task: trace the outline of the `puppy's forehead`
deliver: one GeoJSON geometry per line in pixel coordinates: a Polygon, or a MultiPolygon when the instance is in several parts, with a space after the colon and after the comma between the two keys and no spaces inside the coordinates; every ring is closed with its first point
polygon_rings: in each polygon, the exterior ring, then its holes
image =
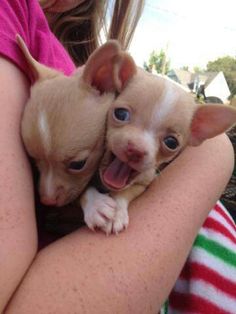
{"type": "MultiPolygon", "coordinates": [[[[76,112],[69,114],[61,114],[56,118],[57,123],[48,123],[46,128],[44,123],[43,133],[40,128],[41,133],[42,143],[44,143],[44,146],[50,154],[58,159],[64,159],[64,156],[71,157],[80,154],[84,154],[84,151],[91,152],[93,151],[101,137],[104,136],[103,132],[105,124],[105,115],[100,112],[95,110],[93,113],[88,111],[87,113],[83,112],[76,112]]],[[[50,121],[50,115],[45,121],[50,121]]],[[[81,155],[81,160],[84,157],[81,155]]]]}
{"type": "Polygon", "coordinates": [[[161,95],[157,98],[155,103],[153,107],[153,112],[152,119],[154,123],[160,123],[165,120],[168,115],[173,111],[179,99],[180,94],[179,92],[174,85],[167,81],[164,81],[162,85],[163,85],[161,95]]]}
{"type": "Polygon", "coordinates": [[[146,120],[149,124],[153,122],[158,123],[162,121],[173,111],[181,96],[181,92],[180,88],[168,80],[158,76],[147,73],[143,71],[140,71],[137,76],[130,84],[118,100],[120,105],[123,103],[132,109],[134,115],[137,119],[140,114],[143,124],[146,120]]]}
{"type": "Polygon", "coordinates": [[[59,87],[58,78],[56,84],[46,84],[34,89],[27,111],[27,119],[30,125],[27,129],[27,137],[33,138],[30,144],[36,155],[42,151],[46,155],[54,155],[59,159],[66,155],[75,153],[86,150],[92,150],[103,134],[107,110],[114,97],[113,95],[106,95],[103,97],[94,91],[91,91],[85,88],[79,88],[78,84],[78,80],[63,80],[59,87]],[[37,145],[31,144],[37,141],[37,145]]]}
{"type": "Polygon", "coordinates": [[[137,75],[130,83],[114,104],[115,107],[126,106],[131,109],[131,122],[132,124],[155,133],[160,131],[161,132],[167,130],[167,129],[182,133],[187,131],[192,118],[193,106],[196,106],[192,96],[175,83],[166,78],[148,73],[144,71],[140,71],[137,75]]]}

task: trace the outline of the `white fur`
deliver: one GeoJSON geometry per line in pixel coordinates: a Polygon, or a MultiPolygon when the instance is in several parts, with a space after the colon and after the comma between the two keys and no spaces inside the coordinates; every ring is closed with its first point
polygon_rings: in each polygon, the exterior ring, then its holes
{"type": "Polygon", "coordinates": [[[84,214],[84,219],[88,227],[93,230],[98,227],[104,231],[107,235],[113,233],[117,234],[124,229],[128,227],[129,220],[128,211],[128,202],[125,198],[119,197],[113,199],[113,198],[106,194],[102,194],[98,192],[95,188],[89,187],[85,192],[82,198],[86,199],[83,206],[82,206],[84,214]]]}
{"type": "Polygon", "coordinates": [[[108,234],[111,234],[112,222],[115,212],[116,206],[116,202],[109,196],[105,194],[100,194],[94,187],[89,187],[85,192],[82,198],[86,199],[82,207],[84,214],[84,219],[88,227],[93,230],[97,227],[101,228],[104,231],[108,234]]]}
{"type": "Polygon", "coordinates": [[[44,148],[46,153],[48,154],[50,151],[51,143],[51,139],[50,130],[46,114],[44,111],[42,111],[39,113],[38,120],[38,127],[41,138],[42,144],[44,148]]]}
{"type": "Polygon", "coordinates": [[[165,90],[163,91],[163,95],[161,101],[154,107],[159,109],[155,112],[154,118],[156,123],[163,121],[168,114],[174,109],[174,105],[176,101],[177,97],[177,91],[175,87],[167,81],[165,83],[165,90]]]}
{"type": "Polygon", "coordinates": [[[46,176],[44,184],[45,190],[45,194],[46,196],[51,198],[51,197],[55,196],[54,193],[55,195],[55,191],[53,176],[53,170],[51,166],[49,166],[48,172],[46,176]]]}
{"type": "Polygon", "coordinates": [[[121,197],[117,197],[115,198],[117,205],[117,209],[114,216],[112,229],[113,233],[117,234],[128,227],[129,222],[128,207],[129,203],[126,198],[121,197]]]}
{"type": "Polygon", "coordinates": [[[144,131],[143,133],[143,137],[144,141],[147,145],[148,148],[153,152],[157,151],[156,150],[156,144],[155,135],[153,131],[151,130],[147,131],[144,131]]]}

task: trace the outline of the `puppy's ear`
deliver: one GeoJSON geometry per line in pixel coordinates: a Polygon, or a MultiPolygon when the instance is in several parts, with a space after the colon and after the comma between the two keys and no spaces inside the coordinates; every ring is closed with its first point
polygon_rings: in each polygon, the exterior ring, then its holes
{"type": "Polygon", "coordinates": [[[133,59],[129,54],[125,52],[121,52],[114,61],[114,67],[113,78],[115,87],[118,92],[121,92],[124,88],[130,79],[135,75],[137,71],[137,67],[133,59]]]}
{"type": "Polygon", "coordinates": [[[61,74],[61,73],[46,66],[36,61],[31,55],[24,41],[18,33],[16,36],[16,39],[17,43],[21,50],[29,66],[31,72],[35,81],[41,81],[39,80],[49,79],[61,74]]]}
{"type": "Polygon", "coordinates": [[[198,106],[193,116],[190,131],[190,137],[189,144],[193,146],[199,145],[205,140],[216,136],[226,131],[233,126],[236,122],[236,110],[230,106],[224,105],[208,104],[206,105],[202,105],[198,106]]]}
{"type": "Polygon", "coordinates": [[[120,46],[116,40],[110,40],[92,53],[85,65],[84,71],[82,77],[85,82],[99,90],[101,93],[106,92],[112,91],[116,91],[120,92],[128,81],[136,72],[136,66],[131,56],[124,52],[122,52],[120,46]]]}

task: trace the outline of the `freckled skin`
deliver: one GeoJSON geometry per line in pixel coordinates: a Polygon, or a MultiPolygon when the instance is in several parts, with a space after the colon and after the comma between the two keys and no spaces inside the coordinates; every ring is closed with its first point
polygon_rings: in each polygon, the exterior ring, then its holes
{"type": "MultiPolygon", "coordinates": [[[[29,185],[30,179],[30,172],[21,150],[15,151],[22,166],[19,171],[15,166],[15,158],[8,158],[1,170],[1,178],[7,179],[8,185],[3,184],[1,198],[3,214],[10,211],[13,221],[16,213],[20,213],[24,228],[8,232],[9,228],[4,225],[1,234],[1,241],[7,241],[7,245],[1,245],[1,257],[4,252],[3,273],[0,277],[4,279],[2,292],[4,298],[0,298],[3,310],[13,291],[15,291],[4,313],[33,313],[37,314],[46,313],[84,313],[84,305],[89,314],[98,313],[116,313],[128,314],[133,313],[142,314],[157,313],[167,297],[182,268],[195,237],[207,214],[222,192],[232,172],[234,162],[232,146],[226,136],[219,136],[195,149],[189,148],[164,170],[161,179],[157,179],[141,197],[131,205],[130,216],[133,223],[127,231],[117,236],[107,237],[98,232],[94,234],[85,228],[71,234],[52,244],[38,254],[31,263],[35,253],[30,249],[33,245],[29,241],[34,241],[36,251],[36,236],[33,240],[32,217],[33,208],[32,189],[29,185]],[[78,287],[79,295],[68,289],[68,285],[78,287]],[[14,193],[9,195],[9,186],[15,186],[14,193]],[[27,182],[24,186],[14,184],[17,182],[27,182]],[[8,201],[10,196],[14,201],[10,207],[8,201]],[[11,177],[6,170],[12,169],[11,177]]],[[[9,70],[4,72],[4,81],[7,77],[16,88],[11,108],[19,108],[19,98],[22,108],[27,94],[22,95],[18,89],[20,80],[13,76],[7,76],[9,70]]],[[[3,151],[8,152],[19,126],[16,122],[16,111],[14,115],[10,115],[12,123],[17,128],[3,129],[9,133],[11,141],[0,141],[3,151]]],[[[2,112],[6,113],[6,106],[0,106],[2,112]]],[[[5,89],[10,93],[9,86],[0,85],[5,89]]],[[[4,98],[0,100],[4,104],[9,100],[4,98]]],[[[3,124],[4,116],[0,115],[3,124]]],[[[22,78],[20,71],[18,75],[22,78]]]]}
{"type": "Polygon", "coordinates": [[[175,161],[165,169],[161,180],[156,180],[147,191],[136,201],[131,204],[130,215],[133,223],[126,231],[118,236],[107,237],[100,233],[93,234],[86,229],[82,229],[62,239],[42,252],[17,294],[10,310],[18,309],[18,313],[22,314],[29,309],[39,314],[38,305],[47,313],[48,305],[52,311],[60,314],[75,311],[81,314],[84,304],[88,313],[111,313],[116,309],[117,313],[128,313],[148,314],[156,313],[165,300],[180,271],[197,232],[208,211],[214,204],[229,178],[233,165],[232,148],[224,136],[207,142],[197,149],[188,149],[175,161]],[[78,294],[73,291],[68,294],[68,283],[78,286],[78,294]],[[221,164],[223,159],[225,165],[231,165],[226,172],[221,164]],[[213,162],[211,157],[213,152],[216,157],[213,162]],[[204,180],[204,191],[200,186],[204,180]],[[199,208],[199,199],[203,207],[199,208]],[[51,303],[52,297],[56,302],[51,303]],[[213,189],[210,195],[209,188],[213,189]],[[66,298],[62,297],[66,292],[66,298]]]}

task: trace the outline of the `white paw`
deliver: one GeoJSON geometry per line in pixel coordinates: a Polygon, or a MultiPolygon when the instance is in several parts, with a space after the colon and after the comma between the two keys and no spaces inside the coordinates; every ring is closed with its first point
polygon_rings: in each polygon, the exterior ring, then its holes
{"type": "Polygon", "coordinates": [[[115,217],[113,221],[112,232],[116,234],[117,234],[128,227],[129,222],[129,218],[127,210],[118,210],[115,215],[115,217]]]}
{"type": "Polygon", "coordinates": [[[117,234],[128,227],[129,221],[128,209],[128,205],[126,200],[117,198],[116,200],[117,206],[117,207],[114,218],[113,217],[112,232],[116,234],[117,234]]]}
{"type": "Polygon", "coordinates": [[[93,197],[90,197],[84,209],[84,219],[88,227],[93,230],[97,227],[101,229],[108,234],[112,233],[111,232],[110,228],[111,230],[110,224],[114,217],[116,209],[116,202],[109,196],[105,194],[101,194],[97,192],[93,197]]]}
{"type": "Polygon", "coordinates": [[[84,220],[87,225],[90,229],[95,230],[95,228],[98,228],[105,232],[108,235],[112,233],[117,234],[128,227],[129,220],[128,211],[128,204],[127,200],[118,196],[114,197],[114,198],[106,194],[102,194],[98,192],[95,188],[89,187],[85,192],[82,197],[80,201],[84,214],[84,220]]]}

